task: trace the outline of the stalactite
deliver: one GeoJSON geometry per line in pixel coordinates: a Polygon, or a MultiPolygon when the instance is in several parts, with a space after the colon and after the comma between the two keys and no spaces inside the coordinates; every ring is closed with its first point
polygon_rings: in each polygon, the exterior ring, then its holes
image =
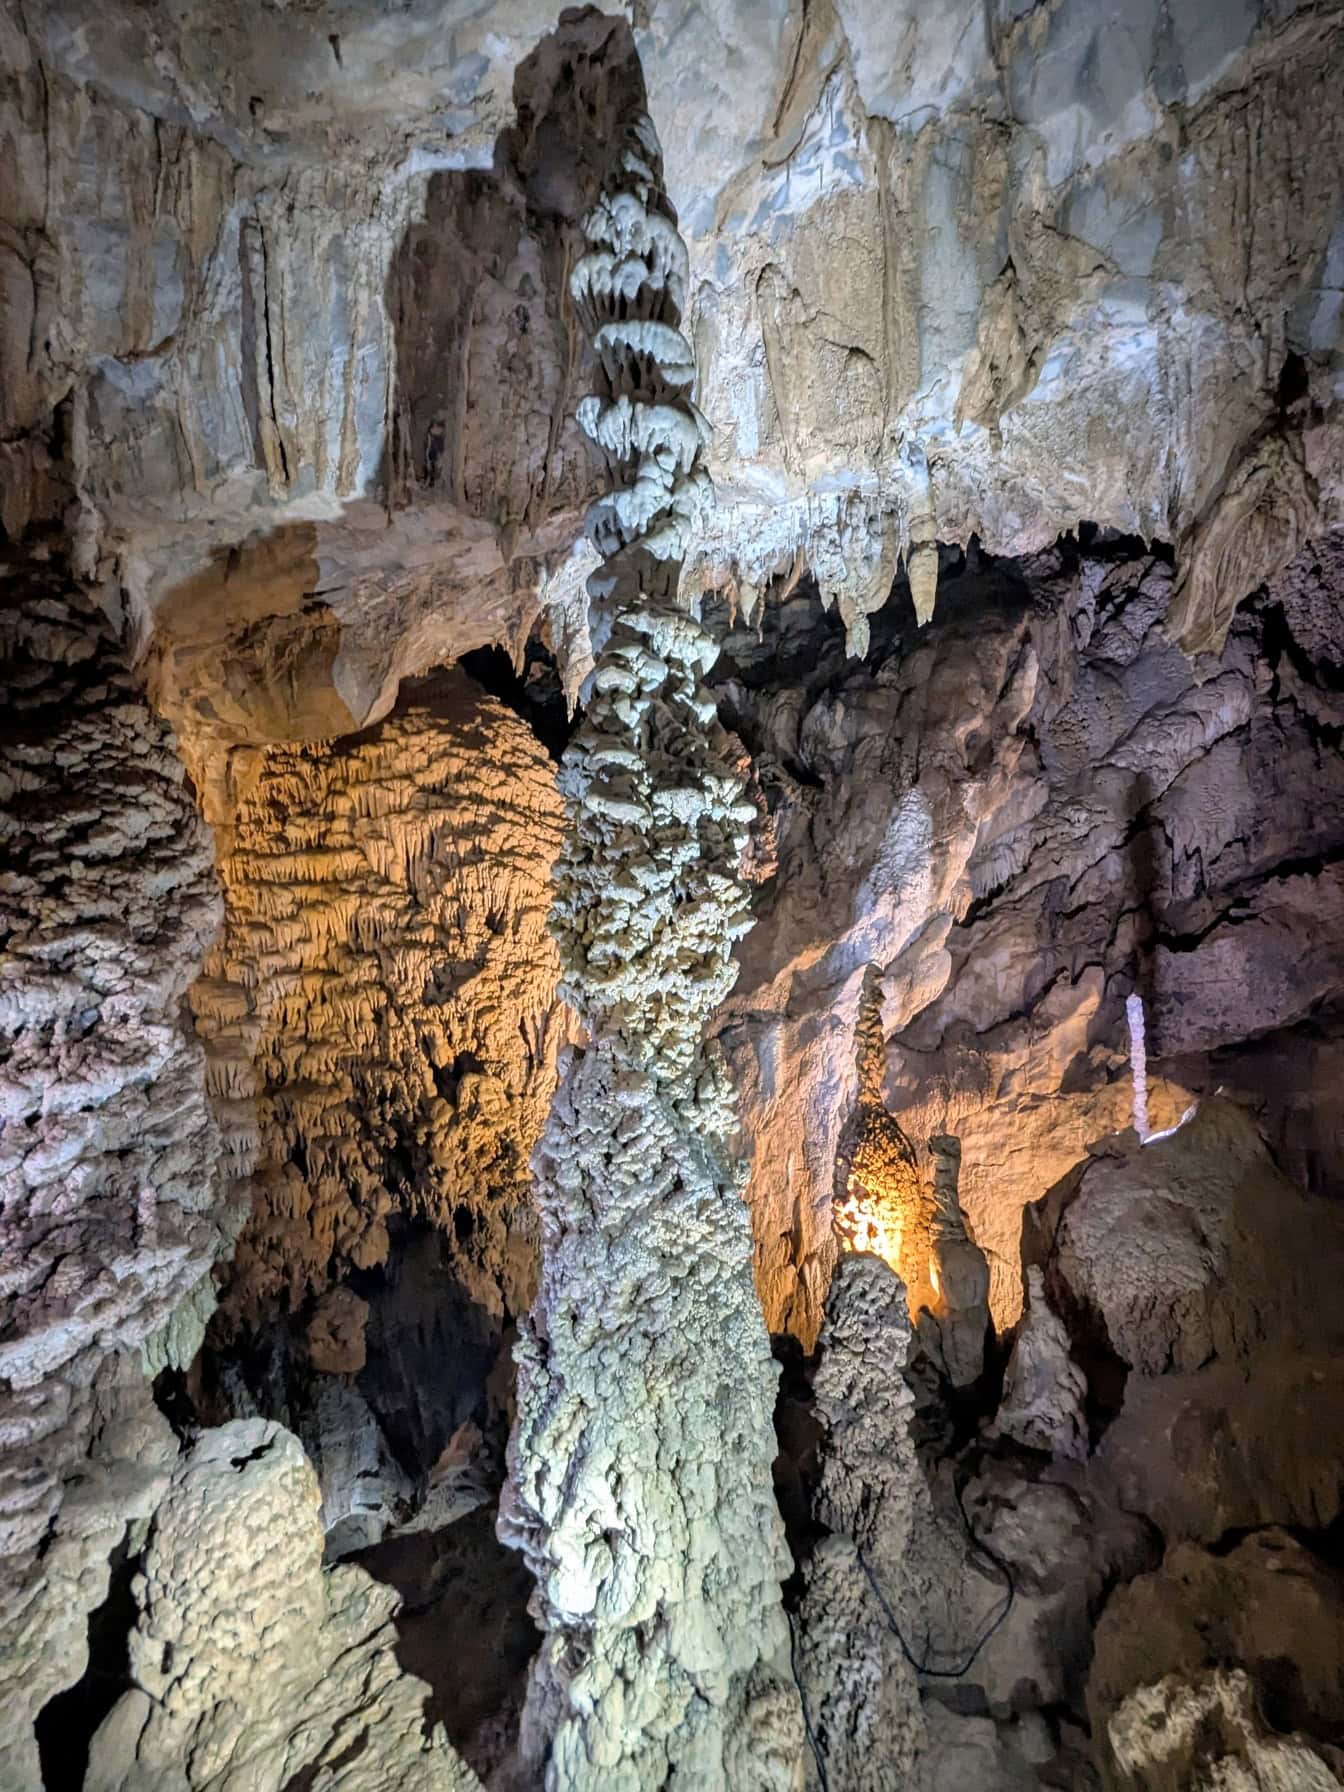
{"type": "Polygon", "coordinates": [[[574,1791],[642,1792],[670,1784],[775,1790],[801,1785],[801,1726],[778,1583],[789,1567],[771,1484],[774,1369],[753,1288],[741,1169],[726,1153],[733,1092],[703,1027],[734,981],[733,942],[751,925],[739,865],[751,814],[702,679],[717,650],[678,592],[689,535],[713,494],[702,462],[706,425],[690,399],[694,355],[680,328],[687,254],[661,186],[660,150],[649,119],[638,115],[623,133],[603,193],[584,225],[589,250],[572,271],[571,294],[596,351],[600,391],[580,404],[581,424],[609,456],[613,489],[590,513],[589,531],[603,558],[589,585],[596,662],[587,714],[561,769],[567,816],[552,922],[562,961],[562,991],[587,1028],[588,1046],[569,1061],[535,1163],[544,1252],[541,1293],[517,1344],[518,1407],[500,1535],[523,1550],[538,1581],[532,1609],[547,1634],[531,1680],[520,1745],[524,1783],[574,1791]]]}
{"type": "Polygon", "coordinates": [[[1131,1071],[1133,1083],[1133,1126],[1141,1142],[1149,1138],[1148,1096],[1146,1061],[1145,1017],[1142,997],[1135,992],[1126,999],[1126,1016],[1129,1030],[1131,1071]]]}

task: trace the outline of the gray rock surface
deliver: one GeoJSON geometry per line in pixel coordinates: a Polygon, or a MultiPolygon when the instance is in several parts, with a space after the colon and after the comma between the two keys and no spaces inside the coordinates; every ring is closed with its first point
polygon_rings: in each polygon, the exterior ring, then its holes
{"type": "MultiPolygon", "coordinates": [[[[1125,998],[1138,988],[1146,998],[1151,1127],[1171,1128],[1197,1096],[1226,1085],[1254,1105],[1270,1143],[1310,1186],[1325,1190],[1343,1170],[1330,1042],[1343,985],[1335,860],[1344,840],[1344,790],[1332,673],[1289,632],[1305,603],[1268,596],[1239,618],[1221,662],[1190,663],[1162,631],[1172,578],[1163,562],[1105,542],[1014,566],[973,562],[944,568],[944,610],[916,636],[899,589],[861,668],[846,663],[838,630],[805,590],[765,620],[763,635],[733,627],[719,668],[721,709],[751,752],[769,814],[774,870],[757,895],[759,925],[740,950],[744,970],[720,1023],[754,1156],[751,1189],[760,1291],[770,1324],[812,1342],[834,1254],[833,1219],[845,1131],[865,1101],[858,1073],[860,1011],[869,978],[880,983],[885,1059],[878,1082],[883,1111],[916,1146],[942,1132],[961,1139],[960,1204],[991,1269],[990,1312],[1001,1329],[1021,1312],[1022,1211],[1085,1159],[1088,1143],[1129,1124],[1131,1097],[1125,998]]],[[[1323,598],[1303,631],[1319,640],[1323,598]]],[[[1310,584],[1310,554],[1294,576],[1310,584]]]]}
{"type": "Polygon", "coordinates": [[[1066,1460],[1087,1456],[1088,1430],[1084,1409],[1087,1385],[1085,1376],[1071,1357],[1068,1330],[1048,1305],[1042,1270],[1033,1264],[1027,1271],[1027,1304],[1017,1330],[1005,1371],[1002,1396],[995,1422],[998,1430],[1020,1444],[1066,1460]]]}
{"type": "Polygon", "coordinates": [[[797,1615],[795,1661],[814,1750],[813,1783],[877,1792],[918,1786],[925,1741],[918,1681],[877,1589],[904,1577],[906,1557],[915,1545],[918,1508],[929,1501],[910,1430],[915,1401],[904,1376],[912,1339],[903,1284],[877,1255],[841,1255],[831,1286],[814,1387],[817,1417],[822,1429],[822,1467],[815,1514],[828,1532],[807,1566],[805,1591],[797,1615]]]}
{"type": "Polygon", "coordinates": [[[18,173],[4,206],[3,514],[10,534],[71,509],[84,563],[113,570],[142,619],[209,682],[210,634],[251,663],[221,721],[323,733],[375,719],[403,673],[517,629],[545,607],[566,632],[565,561],[592,483],[571,422],[583,353],[563,316],[563,270],[576,245],[576,133],[539,91],[563,67],[640,60],[691,251],[688,305],[725,512],[692,577],[731,575],[754,594],[805,555],[859,647],[903,550],[929,603],[939,539],[1019,554],[1040,549],[1082,519],[1180,545],[1176,628],[1194,648],[1218,643],[1233,605],[1341,514],[1338,357],[1343,133],[1333,103],[1343,29],[1337,5],[1127,1],[1103,26],[1089,0],[1033,9],[957,0],[930,19],[913,3],[664,0],[623,22],[572,19],[555,35],[555,8],[422,0],[392,15],[368,0],[297,12],[230,0],[204,23],[190,11],[60,0],[6,17],[2,131],[18,173]],[[204,591],[218,614],[208,629],[176,626],[204,591]],[[319,590],[321,630],[293,620],[319,590]],[[258,553],[291,568],[277,584],[257,569],[258,553]],[[277,670],[302,667],[289,701],[277,670]]]}
{"type": "Polygon", "coordinates": [[[1215,1097],[1169,1136],[1139,1147],[1132,1134],[1120,1139],[1116,1153],[1097,1156],[1089,1165],[1056,1233],[1054,1272],[1076,1306],[1098,1320],[1109,1346],[1124,1363],[1148,1376],[1193,1371],[1215,1362],[1247,1363],[1268,1340],[1304,1332],[1303,1316],[1327,1310],[1340,1258],[1341,1221],[1280,1176],[1246,1114],[1215,1097]]]}
{"type": "Polygon", "coordinates": [[[752,814],[703,679],[717,648],[679,593],[680,561],[713,493],[703,464],[704,420],[689,399],[695,355],[682,332],[687,252],[665,201],[658,136],[641,108],[622,113],[571,282],[576,309],[600,359],[595,391],[579,408],[584,427],[609,458],[610,482],[588,525],[604,559],[589,584],[596,661],[591,699],[561,767],[566,813],[552,916],[564,994],[586,1036],[565,1067],[534,1162],[543,1262],[537,1301],[518,1331],[517,1407],[499,1535],[522,1550],[538,1582],[531,1610],[546,1634],[531,1680],[520,1736],[519,1783],[560,1792],[654,1792],[671,1782],[723,1786],[726,1792],[789,1792],[801,1783],[802,1725],[779,1589],[788,1567],[770,1478],[776,1374],[753,1288],[741,1173],[726,1151],[734,1104],[721,1059],[703,1029],[737,975],[731,947],[751,923],[739,867],[752,814]]]}
{"type": "Polygon", "coordinates": [[[87,1615],[106,1595],[110,1558],[151,1509],[176,1448],[142,1378],[148,1362],[163,1364],[200,1341],[200,1312],[214,1303],[208,1274],[239,1225],[207,1096],[204,1055],[183,1014],[183,995],[220,920],[209,844],[168,729],[153,716],[128,672],[105,618],[57,575],[6,579],[0,621],[0,668],[8,703],[0,744],[0,1215],[4,1308],[0,1345],[0,1782],[22,1789],[40,1784],[33,1720],[51,1697],[80,1677],[87,1659],[87,1615]]]}

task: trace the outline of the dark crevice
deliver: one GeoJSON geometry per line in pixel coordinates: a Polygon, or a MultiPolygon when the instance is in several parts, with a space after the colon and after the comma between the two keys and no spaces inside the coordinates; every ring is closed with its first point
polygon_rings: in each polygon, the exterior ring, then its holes
{"type": "Polygon", "coordinates": [[[129,1637],[139,1615],[132,1585],[140,1557],[129,1555],[125,1539],[111,1555],[108,1595],[88,1616],[88,1663],[81,1678],[51,1699],[36,1717],[35,1728],[43,1785],[47,1792],[72,1792],[84,1783],[92,1737],[123,1693],[130,1689],[129,1637]]]}
{"type": "Polygon", "coordinates": [[[527,643],[522,671],[517,670],[508,654],[498,647],[481,648],[463,655],[459,663],[468,676],[482,689],[499,700],[524,721],[555,763],[559,762],[579,720],[568,715],[562,682],[553,655],[535,638],[527,643]]]}

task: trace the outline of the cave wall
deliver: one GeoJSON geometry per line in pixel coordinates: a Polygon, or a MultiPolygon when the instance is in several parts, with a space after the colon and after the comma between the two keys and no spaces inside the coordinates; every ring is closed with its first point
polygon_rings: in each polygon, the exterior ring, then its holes
{"type": "Polygon", "coordinates": [[[844,612],[855,648],[905,546],[930,579],[932,542],[979,540],[1002,555],[1037,551],[1084,519],[1179,545],[1175,625],[1191,646],[1216,645],[1235,603],[1340,516],[1339,307],[1343,133],[1334,104],[1344,27],[1338,5],[1128,1],[1102,23],[1088,0],[1027,9],[961,0],[934,19],[861,0],[637,8],[633,24],[515,6],[499,17],[452,0],[423,0],[393,17],[361,0],[296,14],[231,0],[204,25],[160,5],[126,10],[67,0],[34,13],[9,10],[0,44],[0,134],[13,168],[0,251],[8,341],[0,431],[4,526],[11,536],[68,512],[84,570],[100,566],[125,588],[146,636],[192,581],[206,578],[243,650],[284,659],[292,612],[320,596],[331,646],[323,703],[343,730],[386,712],[398,677],[519,629],[543,607],[574,622],[573,544],[592,480],[568,415],[585,353],[562,310],[563,274],[575,254],[585,141],[601,134],[575,107],[576,69],[599,69],[615,102],[639,56],[692,256],[688,306],[723,506],[692,578],[734,576],[751,595],[803,553],[844,612]],[[247,558],[268,544],[304,564],[264,594],[247,575],[247,558]]]}
{"type": "Polygon", "coordinates": [[[833,1259],[832,1202],[844,1177],[840,1136],[858,1100],[856,1033],[866,966],[880,972],[888,1107],[927,1165],[927,1139],[949,1131],[962,1139],[961,1201],[991,1265],[995,1320],[1009,1326],[1020,1311],[1022,1212],[1083,1158],[1087,1142],[1129,1124],[1131,1101],[1125,997],[1137,990],[1146,1006],[1152,1128],[1171,1126],[1193,1099],[1221,1085],[1242,1090],[1277,1148],[1323,1189],[1339,1187],[1338,1125],[1329,1077],[1344,968],[1338,942],[1344,807],[1337,647],[1322,647],[1321,593],[1338,575],[1337,538],[1325,538],[1239,615],[1222,658],[1187,658],[1165,632],[1171,565],[1124,542],[1063,548],[1021,563],[948,562],[942,614],[918,636],[899,586],[862,666],[845,660],[838,624],[803,592],[756,633],[730,632],[719,674],[721,707],[748,747],[769,813],[777,864],[720,1026],[743,1098],[760,1287],[770,1324],[812,1341],[833,1259]]]}
{"type": "Polygon", "coordinates": [[[560,814],[552,764],[526,725],[457,670],[411,685],[387,721],[338,742],[234,750],[215,783],[231,805],[216,823],[224,926],[188,996],[207,1055],[207,1080],[250,1211],[221,1284],[221,1310],[211,1334],[207,1380],[238,1358],[261,1411],[291,1415],[322,1462],[328,1524],[351,1492],[336,1483],[362,1464],[337,1456],[343,1429],[376,1413],[411,1487],[485,1398],[505,1327],[526,1309],[535,1285],[538,1242],[530,1201],[529,1158],[549,1103],[564,1020],[553,996],[559,963],[545,927],[560,814]]]}

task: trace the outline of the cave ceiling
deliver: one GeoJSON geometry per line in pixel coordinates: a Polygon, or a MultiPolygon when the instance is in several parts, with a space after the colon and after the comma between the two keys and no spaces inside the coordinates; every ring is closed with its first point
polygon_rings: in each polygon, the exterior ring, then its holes
{"type": "Polygon", "coordinates": [[[587,663],[580,597],[593,469],[572,417],[587,353],[562,300],[588,181],[569,56],[603,70],[614,94],[638,57],[691,260],[688,318],[720,507],[685,576],[738,586],[747,609],[804,563],[839,607],[857,651],[903,556],[924,607],[933,599],[935,541],[1022,555],[1087,521],[1177,550],[1172,630],[1193,650],[1217,649],[1236,603],[1341,514],[1339,295],[1344,276],[1340,7],[1227,0],[1076,0],[874,4],[869,0],[661,0],[609,18],[528,4],[122,6],[57,0],[6,11],[0,134],[11,173],[0,258],[8,360],[0,386],[0,510],[11,534],[72,510],[82,564],[123,593],[171,713],[228,738],[311,738],[362,725],[389,710],[401,678],[491,640],[513,645],[546,618],[575,690],[587,663]]]}

